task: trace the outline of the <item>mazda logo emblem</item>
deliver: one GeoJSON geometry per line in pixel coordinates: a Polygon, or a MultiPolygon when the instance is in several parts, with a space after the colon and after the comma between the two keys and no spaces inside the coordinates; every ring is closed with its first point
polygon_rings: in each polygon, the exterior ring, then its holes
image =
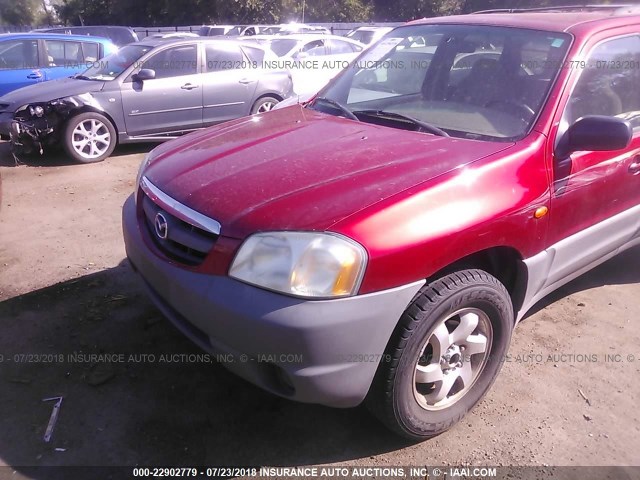
{"type": "Polygon", "coordinates": [[[156,213],[154,224],[155,228],[155,232],[158,237],[159,238],[164,240],[167,239],[168,233],[168,223],[166,217],[161,213],[156,213]]]}

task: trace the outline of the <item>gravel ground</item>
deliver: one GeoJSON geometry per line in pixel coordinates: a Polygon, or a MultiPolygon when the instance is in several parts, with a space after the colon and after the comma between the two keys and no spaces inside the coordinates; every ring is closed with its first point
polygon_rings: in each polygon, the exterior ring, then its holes
{"type": "Polygon", "coordinates": [[[132,191],[137,168],[149,145],[121,148],[108,161],[93,165],[74,165],[57,155],[15,166],[5,143],[0,145],[3,196],[0,211],[0,405],[0,464],[16,467],[16,475],[0,469],[0,478],[29,478],[20,473],[20,466],[63,465],[374,465],[640,465],[640,415],[638,411],[640,359],[640,248],[632,249],[562,288],[536,308],[517,328],[507,361],[497,382],[483,402],[457,426],[441,436],[419,444],[409,444],[386,431],[362,408],[343,410],[294,403],[267,394],[209,362],[158,313],[146,297],[125,258],[120,221],[121,205],[132,191]],[[42,438],[53,405],[42,398],[64,396],[53,440],[46,444],[42,438]],[[117,363],[93,362],[89,354],[122,354],[125,361],[117,363]]]}

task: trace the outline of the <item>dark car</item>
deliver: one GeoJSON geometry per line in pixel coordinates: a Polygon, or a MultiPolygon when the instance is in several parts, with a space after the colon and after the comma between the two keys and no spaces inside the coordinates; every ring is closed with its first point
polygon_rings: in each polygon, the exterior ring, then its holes
{"type": "Polygon", "coordinates": [[[138,36],[134,30],[128,27],[120,26],[70,26],[68,27],[53,27],[34,30],[34,32],[42,32],[67,34],[96,36],[110,39],[115,45],[120,46],[139,41],[138,36]]]}
{"type": "Polygon", "coordinates": [[[230,39],[209,39],[197,37],[177,40],[158,39],[129,44],[77,76],[20,89],[0,98],[0,134],[10,134],[13,148],[19,152],[42,151],[44,147],[60,143],[74,160],[85,163],[100,161],[108,157],[118,143],[161,141],[204,127],[251,114],[264,112],[292,94],[292,80],[289,72],[263,69],[268,52],[258,46],[230,39]]]}
{"type": "MultiPolygon", "coordinates": [[[[440,434],[461,420],[487,393],[505,362],[514,327],[540,299],[593,267],[640,242],[640,15],[618,15],[611,8],[590,12],[502,13],[432,18],[399,27],[345,69],[306,106],[296,105],[266,114],[258,121],[243,118],[163,145],[150,152],[140,168],[136,191],[122,209],[127,256],[159,309],[193,341],[222,360],[223,365],[254,384],[291,400],[350,408],[364,402],[379,419],[396,432],[414,440],[440,434]]],[[[590,381],[576,370],[576,382],[590,381]]],[[[563,353],[563,338],[556,343],[563,353]]]]}

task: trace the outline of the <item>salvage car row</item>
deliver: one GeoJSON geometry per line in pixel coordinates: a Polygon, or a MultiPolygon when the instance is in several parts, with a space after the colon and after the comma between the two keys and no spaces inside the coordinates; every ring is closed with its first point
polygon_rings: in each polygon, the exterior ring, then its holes
{"type": "Polygon", "coordinates": [[[43,61],[47,68],[33,64],[33,71],[6,68],[9,75],[33,79],[36,84],[9,92],[0,98],[0,136],[10,140],[15,154],[43,153],[46,148],[61,144],[71,158],[84,163],[100,161],[109,156],[118,143],[165,140],[193,130],[247,115],[271,110],[277,103],[294,95],[311,96],[365,49],[363,45],[348,38],[322,34],[210,38],[202,37],[150,38],[126,45],[115,52],[110,43],[97,37],[44,34],[15,34],[9,40],[16,44],[4,51],[8,64],[24,64],[26,52],[43,61]],[[322,60],[322,68],[305,68],[311,59],[322,60]],[[58,43],[60,56],[48,55],[58,43]],[[75,72],[71,77],[43,83],[50,78],[66,77],[75,72]],[[93,44],[101,48],[89,50],[93,44]],[[89,69],[78,72],[83,65],[89,69]]]}

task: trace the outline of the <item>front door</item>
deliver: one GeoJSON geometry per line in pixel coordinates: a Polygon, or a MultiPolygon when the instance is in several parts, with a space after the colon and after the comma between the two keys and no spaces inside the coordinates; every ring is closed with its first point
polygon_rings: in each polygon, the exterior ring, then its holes
{"type": "Polygon", "coordinates": [[[155,79],[140,81],[133,81],[130,76],[121,86],[123,108],[127,133],[131,136],[150,135],[166,133],[177,133],[202,127],[202,76],[199,72],[197,44],[172,46],[154,54],[141,64],[141,69],[150,69],[155,71],[155,79]]]}
{"type": "Polygon", "coordinates": [[[585,68],[574,71],[573,88],[564,108],[559,113],[559,126],[555,140],[555,144],[570,125],[585,115],[601,115],[629,119],[635,130],[631,145],[625,150],[605,152],[585,151],[572,153],[569,159],[554,158],[554,180],[552,191],[549,232],[549,243],[554,249],[553,263],[545,284],[549,285],[598,261],[632,239],[640,227],[640,115],[640,70],[632,67],[640,62],[640,35],[632,34],[605,40],[593,46],[588,54],[585,68]]]}

